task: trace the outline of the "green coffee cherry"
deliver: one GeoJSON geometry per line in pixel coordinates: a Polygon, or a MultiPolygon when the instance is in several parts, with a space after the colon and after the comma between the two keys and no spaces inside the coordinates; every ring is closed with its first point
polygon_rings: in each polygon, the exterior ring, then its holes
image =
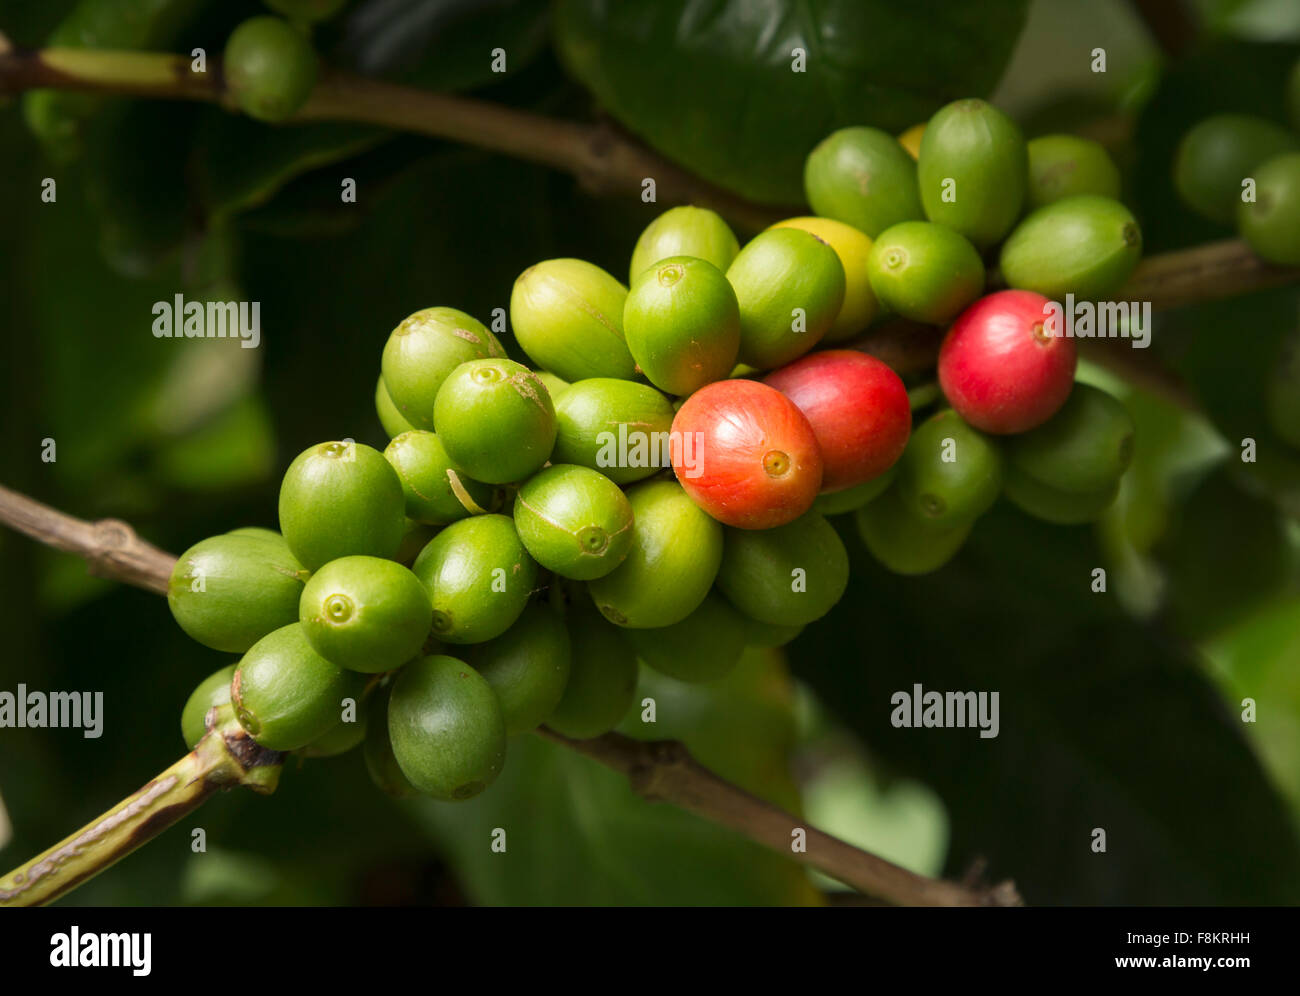
{"type": "Polygon", "coordinates": [[[488,682],[466,663],[453,657],[437,655],[421,658],[402,669],[394,683],[388,709],[389,734],[395,758],[405,777],[420,791],[442,801],[461,801],[477,795],[493,782],[505,763],[506,729],[501,707],[488,682]]]}
{"type": "Polygon", "coordinates": [[[659,628],[680,622],[701,604],[714,581],[722,555],[722,526],[696,505],[677,482],[659,480],[640,483],[628,489],[627,495],[633,514],[632,544],[623,563],[608,575],[589,582],[589,591],[599,611],[615,624],[632,628],[659,628]]]}
{"type": "Polygon", "coordinates": [[[277,630],[258,641],[241,659],[231,682],[231,701],[240,724],[256,742],[269,749],[283,751],[297,750],[327,733],[340,721],[346,698],[359,699],[364,685],[362,677],[328,661],[315,652],[308,641],[301,625],[295,623],[277,630]]]}
{"type": "Polygon", "coordinates": [[[491,514],[461,520],[446,527],[428,544],[415,561],[412,570],[430,594],[433,611],[433,633],[438,639],[455,644],[479,643],[503,634],[519,617],[535,585],[537,566],[520,541],[512,520],[505,515],[491,514]]]}
{"type": "Polygon", "coordinates": [[[1278,361],[1272,365],[1266,388],[1266,404],[1271,426],[1278,437],[1293,447],[1300,448],[1300,332],[1293,332],[1284,339],[1278,361]]]}
{"type": "Polygon", "coordinates": [[[791,642],[806,628],[801,625],[796,626],[780,625],[763,622],[744,615],[746,642],[747,647],[778,648],[791,642]]]}
{"type": "Polygon", "coordinates": [[[598,470],[617,484],[628,484],[650,476],[670,465],[669,438],[674,412],[671,402],[659,391],[647,385],[609,378],[594,378],[576,382],[556,398],[557,436],[552,458],[555,463],[575,464],[598,470]]]}
{"type": "Polygon", "coordinates": [[[1004,279],[1014,288],[1034,291],[1061,302],[1069,292],[1082,300],[1106,300],[1123,286],[1141,258],[1142,236],[1135,218],[1122,203],[1105,197],[1082,195],[1061,200],[1034,211],[1017,226],[1002,247],[1000,265],[1004,279]]]}
{"type": "Polygon", "coordinates": [[[843,514],[854,511],[872,501],[886,490],[895,480],[897,473],[897,463],[886,471],[874,478],[856,486],[832,493],[819,495],[814,502],[812,510],[826,516],[843,514]]]}
{"type": "Polygon", "coordinates": [[[252,117],[265,122],[280,122],[292,116],[306,101],[316,82],[318,71],[317,57],[308,39],[284,20],[271,16],[258,16],[242,22],[229,37],[224,51],[223,70],[227,88],[243,111],[252,117]]]}
{"type": "Polygon", "coordinates": [[[363,713],[360,717],[350,722],[341,720],[333,728],[304,747],[298,752],[301,757],[322,759],[341,755],[362,745],[367,735],[367,719],[363,713]]]}
{"type": "Polygon", "coordinates": [[[560,734],[575,739],[588,739],[607,733],[620,723],[635,701],[638,673],[636,656],[623,631],[607,621],[589,607],[579,604],[571,607],[567,626],[572,650],[570,672],[561,700],[548,719],[547,725],[560,734]]]}
{"type": "Polygon", "coordinates": [[[736,608],[753,619],[782,626],[802,626],[821,618],[839,601],[847,586],[849,570],[848,553],[834,528],[819,514],[811,511],[790,523],[768,530],[727,529],[723,558],[717,577],[717,586],[736,608]]]}
{"type": "Polygon", "coordinates": [[[813,149],[805,162],[804,187],[807,198],[815,213],[853,226],[873,238],[894,224],[924,217],[918,185],[916,164],[896,138],[878,129],[866,127],[848,127],[833,132],[813,149]]]}
{"type": "Polygon", "coordinates": [[[393,437],[383,454],[396,471],[404,494],[406,516],[418,522],[436,525],[446,524],[468,516],[493,511],[499,502],[499,489],[468,477],[454,467],[440,438],[434,433],[423,430],[412,430],[393,437]]]}
{"type": "Polygon", "coordinates": [[[374,784],[388,795],[401,798],[416,795],[418,791],[404,774],[394,754],[389,733],[388,714],[392,689],[390,685],[374,689],[367,703],[367,720],[363,748],[363,756],[367,770],[374,784]]]}
{"type": "Polygon", "coordinates": [[[655,386],[672,395],[687,395],[708,383],[727,377],[735,364],[740,342],[740,318],[736,295],[723,272],[706,260],[684,256],[667,257],[643,271],[633,282],[624,310],[624,327],[627,345],[639,368],[655,386]]]}
{"type": "Polygon", "coordinates": [[[278,531],[262,527],[241,527],[230,531],[225,535],[254,537],[269,541],[287,550],[287,545],[278,531]]]}
{"type": "Polygon", "coordinates": [[[513,735],[535,730],[554,712],[563,695],[570,674],[571,646],[563,615],[549,605],[532,604],[527,607],[513,626],[501,636],[471,648],[469,661],[491,686],[501,706],[507,733],[513,735]]]}
{"type": "Polygon", "coordinates": [[[1243,202],[1237,206],[1238,229],[1255,253],[1268,262],[1285,265],[1300,265],[1300,153],[1289,153],[1269,159],[1255,170],[1256,196],[1253,202],[1243,202]]]}
{"type": "Polygon", "coordinates": [[[845,291],[845,274],[835,250],[812,234],[798,229],[770,229],[759,234],[742,249],[725,274],[736,293],[740,314],[741,335],[739,361],[760,369],[781,366],[810,350],[827,333],[842,307],[845,291]]]}
{"type": "Polygon", "coordinates": [[[562,258],[543,261],[524,271],[515,282],[510,303],[511,324],[520,346],[534,363],[570,382],[593,377],[633,378],[636,365],[624,339],[623,312],[628,289],[608,273],[593,264],[577,259],[562,258]]]}
{"type": "Polygon", "coordinates": [[[556,439],[556,419],[552,399],[540,379],[523,365],[509,359],[485,359],[464,363],[448,377],[438,395],[434,412],[435,427],[442,444],[455,466],[476,480],[496,485],[525,479],[544,465],[550,456],[556,439]]]}
{"type": "Polygon", "coordinates": [[[889,489],[874,501],[857,511],[855,518],[859,533],[870,553],[891,572],[904,575],[920,575],[935,571],[954,557],[970,534],[974,519],[952,526],[942,526],[922,518],[914,503],[903,501],[897,487],[889,489]]]}
{"type": "Polygon", "coordinates": [[[1244,180],[1255,175],[1255,170],[1266,161],[1284,153],[1300,150],[1300,139],[1286,129],[1266,119],[1244,114],[1219,114],[1201,121],[1185,134],[1176,152],[1174,166],[1174,184],[1185,204],[1205,217],[1223,224],[1233,224],[1242,197],[1244,180]]]}
{"type": "Polygon", "coordinates": [[[727,675],[739,661],[747,642],[746,618],[718,594],[711,592],[698,608],[683,620],[671,626],[655,629],[628,629],[627,637],[641,660],[662,673],[679,680],[692,683],[714,681],[727,675]]]}
{"type": "Polygon", "coordinates": [[[424,524],[406,517],[403,536],[398,548],[392,559],[400,564],[410,566],[424,547],[439,532],[439,527],[424,524]]]}
{"type": "Polygon", "coordinates": [[[328,20],[340,11],[347,0],[263,0],[268,7],[286,17],[306,24],[328,20]]]}
{"type": "Polygon", "coordinates": [[[415,312],[403,320],[390,334],[382,354],[382,379],[398,411],[411,427],[432,430],[434,426],[434,408],[437,395],[444,381],[461,364],[472,360],[506,356],[505,351],[497,339],[483,324],[464,312],[447,307],[434,307],[415,312]]]}
{"type": "Polygon", "coordinates": [[[844,300],[837,316],[823,339],[823,344],[841,342],[856,336],[866,329],[879,312],[880,306],[870,283],[867,262],[872,245],[872,239],[855,227],[829,218],[817,217],[796,217],[777,222],[771,228],[796,228],[809,232],[828,244],[836,252],[845,274],[846,283],[844,300]]]}
{"type": "Polygon", "coordinates": [[[569,382],[562,379],[554,374],[547,371],[540,370],[535,373],[543,383],[547,389],[554,402],[558,399],[559,394],[570,386],[569,382]]]}
{"type": "Polygon", "coordinates": [[[215,650],[242,653],[268,633],[297,619],[297,604],[309,574],[282,539],[246,534],[225,534],[204,539],[184,552],[175,564],[168,584],[167,601],[176,621],[191,638],[215,650]]]}
{"type": "Polygon", "coordinates": [[[237,664],[231,664],[212,673],[195,688],[184,705],[181,717],[181,729],[186,746],[192,750],[207,732],[206,718],[209,711],[214,707],[230,704],[230,687],[237,664]]]}
{"type": "Polygon", "coordinates": [[[935,414],[915,429],[898,464],[897,490],[899,498],[912,508],[916,516],[934,525],[950,527],[972,522],[992,506],[1001,489],[1002,456],[994,441],[969,425],[955,412],[949,409],[935,414]]]}
{"type": "Polygon", "coordinates": [[[981,251],[999,242],[1020,215],[1028,184],[1028,158],[1025,141],[1019,127],[1005,114],[980,99],[962,99],[949,104],[933,115],[923,134],[917,167],[921,198],[928,220],[945,225],[966,237],[981,251]]]}
{"type": "Polygon", "coordinates": [[[1062,408],[1045,423],[1025,433],[1008,437],[1005,443],[1007,463],[1022,473],[1051,488],[1074,493],[1102,492],[1111,489],[1128,467],[1133,451],[1134,424],[1125,406],[1110,394],[1090,385],[1078,383],[1062,408]]]}
{"type": "Polygon", "coordinates": [[[397,408],[388,391],[381,374],[377,381],[375,396],[376,411],[381,425],[388,436],[392,438],[415,429],[397,408]]]}
{"type": "Polygon", "coordinates": [[[1118,200],[1121,188],[1119,170],[1104,147],[1096,141],[1071,135],[1055,134],[1032,139],[1027,145],[1029,167],[1028,182],[1028,207],[1034,209],[1070,197],[1087,194],[1118,200]]]}
{"type": "Polygon", "coordinates": [[[375,673],[396,669],[419,654],[431,627],[431,604],[423,584],[411,571],[394,561],[365,556],[351,556],[336,559],[318,570],[306,584],[300,603],[300,622],[313,650],[333,663],[353,671],[375,673]]]}
{"type": "Polygon", "coordinates": [[[567,578],[589,580],[607,575],[623,562],[632,544],[633,514],[631,505],[619,487],[599,472],[581,466],[558,464],[544,469],[522,486],[514,501],[514,522],[524,546],[539,564],[567,578]]]}
{"type": "Polygon", "coordinates": [[[1009,500],[1027,514],[1058,525],[1081,524],[1097,520],[1111,504],[1119,492],[1119,479],[1098,490],[1085,492],[1066,491],[1045,485],[1014,466],[1008,466],[1004,475],[1004,491],[1009,500]]]}
{"type": "Polygon", "coordinates": [[[341,556],[362,555],[391,558],[398,548],[405,530],[404,502],[401,484],[394,470],[378,451],[362,444],[336,440],[314,446],[302,452],[288,467],[279,492],[279,518],[281,530],[292,553],[312,571],[341,556]]]}
{"type": "Polygon", "coordinates": [[[678,206],[664,212],[648,225],[638,239],[632,257],[629,273],[629,282],[634,283],[637,277],[648,268],[669,257],[687,256],[705,260],[724,273],[739,251],[738,241],[724,220],[712,210],[688,206],[678,206]]]}
{"type": "Polygon", "coordinates": [[[894,226],[880,234],[873,244],[868,258],[867,269],[872,288],[881,303],[903,317],[928,324],[946,325],[982,293],[985,281],[985,269],[979,254],[967,239],[944,225],[920,221],[910,221],[894,226]]]}

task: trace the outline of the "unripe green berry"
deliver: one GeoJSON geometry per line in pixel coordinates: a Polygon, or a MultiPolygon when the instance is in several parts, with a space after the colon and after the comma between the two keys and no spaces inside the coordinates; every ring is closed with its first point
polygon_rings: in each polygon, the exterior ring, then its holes
{"type": "Polygon", "coordinates": [[[783,646],[794,640],[804,629],[804,625],[780,625],[760,621],[744,615],[745,629],[745,642],[748,647],[775,648],[783,646]]]}
{"type": "Polygon", "coordinates": [[[444,381],[460,365],[471,360],[506,356],[503,347],[489,329],[476,319],[462,311],[445,307],[434,307],[420,310],[408,316],[392,331],[384,347],[382,357],[382,380],[399,413],[411,427],[432,430],[434,426],[434,409],[437,395],[444,381]]]}
{"type": "Polygon", "coordinates": [[[1067,491],[1044,484],[1014,465],[1009,465],[1004,472],[1004,492],[1010,501],[1029,515],[1059,525],[1081,524],[1097,520],[1113,502],[1119,491],[1119,478],[1096,490],[1090,491],[1067,491]]]}
{"type": "Polygon", "coordinates": [[[814,501],[813,510],[825,516],[844,514],[857,510],[872,501],[890,487],[897,475],[897,463],[876,477],[853,487],[832,493],[819,495],[814,501]]]}
{"type": "Polygon", "coordinates": [[[242,533],[210,537],[189,548],[177,560],[168,583],[167,600],[175,620],[190,637],[216,650],[242,653],[267,634],[297,619],[297,604],[309,573],[280,536],[242,533]]]}
{"type": "Polygon", "coordinates": [[[494,510],[500,501],[499,489],[463,474],[454,467],[440,438],[434,433],[423,430],[413,430],[392,438],[383,454],[397,472],[404,494],[406,515],[413,520],[429,524],[442,525],[475,514],[483,514],[494,510]]]}
{"type": "Polygon", "coordinates": [[[982,293],[985,281],[985,269],[979,254],[966,238],[943,225],[921,221],[909,221],[892,227],[881,233],[873,244],[867,260],[867,271],[873,291],[881,304],[905,318],[933,325],[946,325],[982,293]]]}
{"type": "Polygon", "coordinates": [[[518,619],[536,583],[537,565],[521,543],[512,520],[504,515],[492,514],[468,518],[447,526],[423,550],[411,568],[430,595],[433,611],[433,633],[438,639],[457,644],[479,643],[501,635],[518,619]]]}
{"type": "Polygon", "coordinates": [[[375,396],[376,411],[382,427],[390,439],[415,429],[397,408],[388,391],[381,373],[377,381],[375,396]]]}
{"type": "Polygon", "coordinates": [[[617,625],[635,628],[657,628],[680,622],[701,604],[715,579],[722,556],[722,526],[696,505],[676,481],[646,481],[629,488],[627,494],[633,513],[632,545],[623,563],[610,574],[589,582],[589,591],[600,612],[617,625]]]}
{"type": "Polygon", "coordinates": [[[490,641],[469,648],[469,661],[491,686],[500,702],[508,734],[513,735],[533,730],[546,721],[558,705],[569,677],[571,656],[570,638],[562,615],[550,605],[532,604],[527,606],[515,624],[502,635],[490,641]]]}
{"type": "Polygon", "coordinates": [[[364,685],[362,677],[328,661],[315,652],[308,641],[301,625],[294,624],[277,630],[258,641],[241,659],[231,682],[231,701],[240,724],[257,743],[271,750],[288,751],[301,748],[327,733],[341,720],[346,698],[359,699],[364,685]]]}
{"type": "Polygon", "coordinates": [[[797,228],[811,233],[829,245],[837,255],[845,274],[845,296],[839,312],[823,339],[823,344],[846,341],[862,333],[880,312],[880,304],[871,285],[867,263],[873,242],[872,238],[853,226],[830,218],[818,217],[796,217],[777,222],[771,228],[797,228]]]}
{"type": "Polygon", "coordinates": [[[523,365],[508,359],[483,359],[462,364],[446,380],[439,392],[434,413],[435,428],[442,444],[454,465],[476,480],[498,485],[525,479],[547,463],[554,446],[557,428],[553,403],[541,380],[523,365]]]}
{"type": "Polygon", "coordinates": [[[972,528],[973,519],[951,526],[941,526],[922,518],[914,504],[903,500],[897,487],[893,487],[854,514],[861,538],[872,555],[891,572],[906,575],[918,575],[932,572],[951,560],[965,542],[972,528]]]}
{"type": "Polygon", "coordinates": [[[514,501],[514,522],[524,546],[539,564],[567,578],[589,580],[609,574],[622,563],[632,545],[633,511],[627,498],[619,487],[599,472],[580,466],[559,464],[542,470],[522,486],[514,501]]]}
{"type": "Polygon", "coordinates": [[[788,524],[768,530],[727,529],[723,556],[717,577],[718,587],[737,610],[759,621],[788,626],[802,626],[821,618],[838,602],[847,587],[849,568],[847,551],[833,527],[819,514],[811,511],[788,524]]]}
{"type": "Polygon", "coordinates": [[[1019,128],[1007,115],[981,99],[962,99],[946,105],[929,120],[922,138],[917,168],[920,193],[926,217],[963,235],[980,251],[997,244],[1010,230],[1023,209],[1028,182],[1028,155],[1025,141],[1019,128]]]}
{"type": "Polygon", "coordinates": [[[535,364],[570,382],[593,377],[631,378],[635,373],[635,363],[624,339],[622,320],[627,288],[604,270],[583,260],[564,258],[541,261],[523,272],[514,283],[510,305],[511,325],[521,348],[535,364]]]}
{"type": "Polygon", "coordinates": [[[317,79],[319,62],[309,40],[286,21],[272,16],[258,16],[245,21],[234,30],[225,47],[223,67],[227,88],[241,108],[252,117],[267,122],[279,122],[291,117],[306,101],[317,79]]]}
{"type": "Polygon", "coordinates": [[[900,498],[913,507],[918,516],[936,525],[953,526],[971,522],[987,511],[996,500],[1001,488],[1002,456],[994,441],[968,424],[953,410],[947,409],[935,414],[915,429],[899,462],[897,488],[900,498]]]}
{"type": "Polygon", "coordinates": [[[360,555],[390,558],[396,553],[405,531],[404,500],[401,484],[395,471],[379,452],[362,444],[334,440],[305,449],[290,465],[282,482],[279,497],[280,528],[290,549],[303,564],[313,570],[341,556],[360,555]]]}
{"type": "Polygon", "coordinates": [[[682,681],[694,683],[714,681],[726,676],[739,661],[747,642],[747,623],[745,617],[720,595],[711,592],[694,612],[676,624],[658,629],[630,629],[626,631],[627,637],[641,660],[658,671],[682,681]]]}
{"type": "Polygon", "coordinates": [[[376,673],[395,669],[418,655],[431,629],[432,611],[429,596],[419,579],[407,568],[391,560],[365,556],[348,556],[332,561],[317,571],[305,585],[300,604],[300,622],[314,650],[331,662],[357,672],[376,673]]]}
{"type": "Polygon", "coordinates": [[[1062,408],[1043,424],[1025,433],[1008,437],[1004,445],[1008,464],[1047,487],[1074,493],[1110,492],[1128,467],[1132,455],[1135,430],[1132,419],[1124,405],[1108,393],[1090,385],[1078,383],[1062,408]]]}
{"type": "Polygon", "coordinates": [[[404,667],[396,678],[388,708],[388,727],[394,755],[404,775],[420,791],[442,801],[462,801],[478,794],[494,781],[504,764],[506,751],[506,728],[501,708],[489,683],[468,664],[453,657],[437,655],[419,659],[404,667]]]}
{"type": "Polygon", "coordinates": [[[1121,187],[1119,170],[1105,148],[1097,141],[1066,134],[1055,134],[1032,139],[1027,144],[1029,165],[1028,206],[1032,210],[1069,197],[1087,194],[1118,200],[1121,187]]]}
{"type": "Polygon", "coordinates": [[[300,757],[322,759],[341,755],[356,748],[364,742],[367,732],[367,721],[364,713],[352,721],[340,720],[334,727],[302,748],[298,752],[300,757]]]}
{"type": "Polygon", "coordinates": [[[725,274],[736,293],[740,315],[741,334],[739,361],[759,369],[776,368],[809,351],[826,335],[841,310],[846,286],[844,269],[834,249],[811,233],[795,228],[778,228],[761,232],[742,249],[725,274]]]}
{"type": "Polygon", "coordinates": [[[575,464],[598,470],[617,484],[628,484],[651,476],[670,465],[669,439],[674,413],[673,405],[661,392],[647,385],[610,378],[593,378],[576,382],[556,397],[557,436],[552,458],[555,463],[575,464]]]}
{"type": "Polygon", "coordinates": [[[572,656],[569,676],[561,700],[548,719],[547,725],[560,734],[575,739],[589,739],[607,733],[619,724],[635,701],[638,673],[636,656],[623,631],[608,622],[587,605],[579,603],[570,608],[568,626],[572,656]]]}
{"type": "Polygon", "coordinates": [[[673,256],[661,260],[641,273],[633,283],[625,305],[624,326],[627,344],[638,366],[653,385],[672,395],[688,395],[706,384],[727,377],[735,363],[740,341],[740,315],[735,293],[723,272],[705,260],[686,256],[673,256]]]}
{"type": "Polygon", "coordinates": [[[1285,128],[1267,119],[1245,114],[1217,114],[1202,120],[1184,135],[1176,152],[1173,170],[1174,185],[1185,204],[1206,218],[1227,225],[1233,223],[1241,201],[1243,180],[1254,175],[1257,168],[1273,157],[1300,149],[1300,139],[1285,128]]]}
{"type": "Polygon", "coordinates": [[[400,798],[416,795],[418,791],[404,774],[394,754],[389,731],[388,713],[392,687],[391,683],[373,690],[368,700],[366,729],[363,744],[363,756],[367,770],[373,783],[388,795],[400,798]]]}
{"type": "Polygon", "coordinates": [[[886,229],[901,222],[923,218],[923,210],[918,187],[916,163],[896,138],[878,129],[866,127],[847,127],[835,131],[816,146],[806,160],[804,172],[805,193],[815,214],[854,226],[873,239],[886,229]]]}
{"type": "Polygon", "coordinates": [[[182,734],[187,747],[192,750],[207,732],[206,718],[212,708],[230,704],[230,686],[237,664],[231,664],[214,672],[202,681],[189,696],[182,710],[181,721],[182,734]]]}
{"type": "Polygon", "coordinates": [[[647,269],[668,257],[687,256],[705,260],[724,273],[740,249],[734,234],[721,217],[711,210],[692,206],[678,206],[665,211],[646,227],[638,239],[632,257],[629,273],[629,282],[633,283],[647,269]]]}
{"type": "Polygon", "coordinates": [[[1089,301],[1107,300],[1122,287],[1140,261],[1143,237],[1135,219],[1124,205],[1107,197],[1083,195],[1057,201],[1033,212],[1016,227],[1002,247],[1000,262],[1003,277],[1012,288],[1035,291],[1053,300],[1064,301],[1067,294],[1089,301]]]}
{"type": "Polygon", "coordinates": [[[1282,265],[1300,265],[1300,153],[1288,153],[1267,160],[1254,171],[1256,189],[1254,202],[1241,202],[1236,209],[1239,231],[1257,255],[1269,262],[1282,265]]]}

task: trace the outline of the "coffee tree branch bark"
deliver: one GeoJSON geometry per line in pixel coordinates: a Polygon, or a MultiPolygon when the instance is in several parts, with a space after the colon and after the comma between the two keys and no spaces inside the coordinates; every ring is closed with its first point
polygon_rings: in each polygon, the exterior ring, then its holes
{"type": "MultiPolygon", "coordinates": [[[[579,742],[545,729],[538,732],[627,776],[633,789],[649,800],[669,802],[743,834],[761,844],[810,865],[841,882],[896,905],[987,906],[1020,905],[1013,883],[1006,882],[987,888],[974,888],[918,875],[806,825],[793,816],[726,781],[695,762],[683,745],[675,741],[641,742],[613,733],[579,742]],[[798,828],[806,833],[806,851],[791,852],[792,832],[798,828]]],[[[229,762],[214,743],[207,761],[201,747],[86,828],[0,880],[0,906],[23,899],[46,903],[120,858],[200,804],[219,786],[251,782],[233,777],[229,762]],[[70,887],[58,889],[51,873],[61,868],[70,887]],[[102,837],[110,842],[89,850],[83,843],[102,837]],[[33,878],[44,878],[46,892],[39,888],[33,878]],[[138,831],[146,823],[151,831],[147,836],[138,831]]],[[[164,593],[176,559],[139,538],[126,524],[113,519],[94,523],[72,517],[0,485],[0,522],[44,543],[86,559],[94,572],[155,592],[164,593]]],[[[252,787],[269,791],[259,780],[252,787]]]]}

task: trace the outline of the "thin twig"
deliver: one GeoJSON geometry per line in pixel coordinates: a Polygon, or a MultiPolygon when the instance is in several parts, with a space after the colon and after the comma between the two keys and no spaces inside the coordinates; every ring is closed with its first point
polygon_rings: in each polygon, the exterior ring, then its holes
{"type": "MultiPolygon", "coordinates": [[[[542,734],[626,775],[635,790],[648,799],[667,801],[741,833],[763,845],[820,869],[831,877],[897,905],[994,906],[1019,905],[1020,899],[1009,881],[983,890],[919,876],[806,825],[782,810],[746,792],[695,763],[683,745],[674,741],[640,742],[614,733],[578,742],[543,729],[542,734]],[[792,832],[799,828],[806,833],[806,851],[791,852],[792,832]]],[[[123,544],[116,519],[109,529],[67,515],[0,485],[0,521],[44,543],[78,555],[99,568],[100,573],[152,591],[165,592],[175,558],[142,541],[128,528],[129,541],[123,544]],[[99,537],[112,536],[112,546],[101,547],[99,537]],[[123,557],[124,550],[135,550],[135,556],[123,557]]]]}

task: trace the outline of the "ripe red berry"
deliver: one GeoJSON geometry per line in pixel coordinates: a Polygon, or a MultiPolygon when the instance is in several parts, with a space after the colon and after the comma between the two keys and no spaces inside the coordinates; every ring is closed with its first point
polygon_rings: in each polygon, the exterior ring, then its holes
{"type": "Polygon", "coordinates": [[[907,392],[900,377],[887,365],[876,358],[854,350],[828,350],[806,356],[766,376],[763,382],[790,398],[810,421],[824,462],[822,493],[838,491],[869,481],[890,468],[900,457],[910,435],[911,415],[907,392]]]}
{"type": "Polygon", "coordinates": [[[1025,432],[1047,420],[1064,404],[1072,388],[1077,356],[1074,341],[1059,328],[1053,335],[1047,322],[1051,313],[1047,297],[1028,291],[1008,290],[990,294],[973,303],[958,317],[942,344],[938,365],[939,382],[949,402],[968,423],[987,433],[1006,434],[1025,432]]]}
{"type": "Polygon", "coordinates": [[[793,521],[810,508],[822,482],[823,462],[812,426],[796,405],[777,390],[756,381],[737,379],[715,382],[694,393],[678,411],[672,426],[672,464],[681,484],[693,500],[711,516],[727,525],[749,529],[768,529],[793,521]]]}

